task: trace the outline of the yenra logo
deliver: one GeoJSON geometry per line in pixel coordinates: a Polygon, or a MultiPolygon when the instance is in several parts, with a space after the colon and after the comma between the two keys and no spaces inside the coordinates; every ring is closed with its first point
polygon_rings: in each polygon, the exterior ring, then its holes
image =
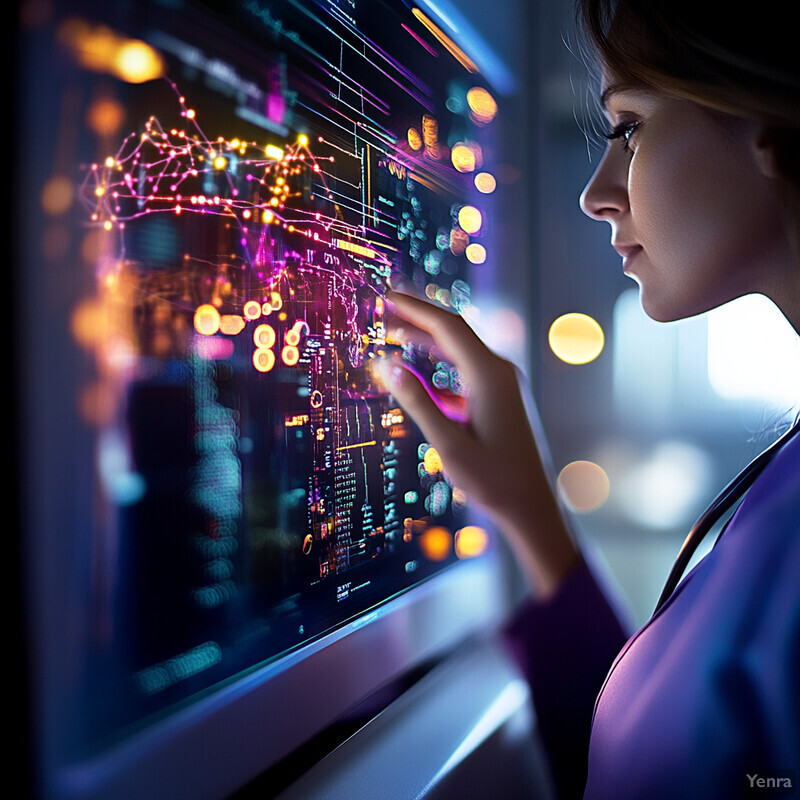
{"type": "Polygon", "coordinates": [[[793,777],[789,775],[764,777],[757,773],[751,774],[746,773],[746,777],[749,783],[750,789],[775,789],[792,790],[794,786],[794,782],[793,777]]]}

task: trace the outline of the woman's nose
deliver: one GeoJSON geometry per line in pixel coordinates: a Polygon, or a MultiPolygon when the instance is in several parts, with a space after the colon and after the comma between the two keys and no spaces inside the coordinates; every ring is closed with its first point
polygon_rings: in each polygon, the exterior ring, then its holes
{"type": "Polygon", "coordinates": [[[608,147],[598,167],[580,197],[581,208],[587,215],[595,219],[609,221],[628,210],[628,200],[627,175],[630,162],[624,152],[616,153],[613,147],[608,147]]]}

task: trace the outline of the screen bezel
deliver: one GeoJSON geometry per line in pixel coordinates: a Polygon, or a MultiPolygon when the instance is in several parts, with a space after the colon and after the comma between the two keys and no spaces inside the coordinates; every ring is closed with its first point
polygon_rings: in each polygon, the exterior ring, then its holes
{"type": "Polygon", "coordinates": [[[224,797],[280,761],[371,693],[430,659],[438,658],[468,637],[497,627],[508,605],[504,584],[507,572],[500,553],[493,551],[473,561],[461,562],[329,634],[241,677],[105,750],[77,762],[65,759],[63,742],[71,736],[72,687],[81,657],[82,613],[91,590],[91,540],[86,522],[90,513],[71,492],[73,481],[87,478],[79,457],[92,451],[91,433],[74,426],[71,403],[86,366],[65,338],[52,338],[51,331],[69,329],[66,310],[85,288],[64,282],[47,290],[60,292],[55,311],[43,325],[40,307],[45,277],[32,268],[43,229],[38,193],[52,169],[52,162],[34,157],[48,151],[54,131],[50,114],[58,97],[58,82],[31,70],[49,43],[34,36],[20,50],[17,129],[20,146],[16,235],[14,316],[19,422],[15,433],[20,490],[21,577],[27,678],[32,699],[29,723],[35,786],[42,795],[56,800],[191,796],[199,799],[224,797]],[[342,676],[335,692],[326,692],[315,682],[318,675],[342,676]],[[311,684],[315,689],[299,715],[293,698],[311,684]]]}

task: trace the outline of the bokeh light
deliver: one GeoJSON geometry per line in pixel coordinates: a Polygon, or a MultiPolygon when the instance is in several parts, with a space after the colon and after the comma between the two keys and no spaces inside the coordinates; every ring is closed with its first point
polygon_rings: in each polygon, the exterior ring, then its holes
{"type": "Polygon", "coordinates": [[[89,129],[99,136],[110,136],[116,134],[122,126],[125,116],[125,110],[122,104],[110,97],[96,99],[86,111],[86,122],[89,129]]]}
{"type": "Polygon", "coordinates": [[[268,349],[274,346],[276,339],[276,334],[274,328],[267,324],[261,324],[256,327],[253,333],[253,339],[256,346],[260,348],[268,349]]]}
{"type": "Polygon", "coordinates": [[[467,93],[467,102],[472,113],[472,117],[474,121],[480,124],[486,124],[490,122],[495,118],[498,109],[497,104],[493,96],[485,89],[481,87],[473,87],[467,93]]]}
{"type": "Polygon", "coordinates": [[[224,335],[234,336],[239,334],[245,327],[245,320],[241,315],[235,314],[227,314],[220,317],[220,330],[224,335]]]}
{"type": "Polygon", "coordinates": [[[463,559],[467,559],[477,557],[485,552],[489,543],[489,537],[486,530],[478,526],[465,526],[457,531],[455,535],[455,551],[458,558],[463,559]]]}
{"type": "Polygon", "coordinates": [[[246,319],[251,320],[255,320],[261,316],[261,305],[258,301],[252,300],[245,303],[243,307],[243,313],[246,319]]]}
{"type": "Polygon", "coordinates": [[[596,509],[603,505],[608,498],[610,491],[610,481],[608,475],[602,467],[594,462],[583,460],[577,460],[566,465],[561,471],[557,480],[557,485],[560,497],[575,512],[588,512],[596,509]]]}
{"type": "Polygon", "coordinates": [[[695,519],[712,487],[713,465],[707,452],[690,441],[666,440],[659,443],[651,452],[630,465],[620,479],[619,501],[626,516],[636,524],[655,530],[681,530],[695,519]]]}
{"type": "Polygon", "coordinates": [[[59,30],[59,38],[72,52],[75,58],[86,68],[98,72],[111,74],[129,83],[141,83],[161,77],[164,73],[165,65],[159,53],[144,41],[123,37],[103,25],[94,26],[82,20],[70,19],[62,24],[59,30]]]}
{"type": "Polygon", "coordinates": [[[221,319],[218,311],[212,304],[202,304],[196,311],[194,317],[194,326],[196,331],[202,335],[213,335],[219,331],[221,319]]]}
{"type": "Polygon", "coordinates": [[[497,184],[496,178],[491,173],[485,172],[478,172],[474,178],[474,184],[480,193],[489,194],[495,191],[497,184]]]}
{"type": "Polygon", "coordinates": [[[257,371],[264,373],[269,372],[275,365],[276,360],[273,350],[262,348],[257,348],[254,352],[252,359],[253,365],[257,371]]]}
{"type": "Polygon", "coordinates": [[[291,345],[287,345],[282,348],[281,356],[283,363],[288,366],[295,366],[299,361],[299,351],[297,347],[291,345]]]}
{"type": "Polygon", "coordinates": [[[116,51],[113,63],[116,74],[126,82],[137,84],[158,78],[163,74],[164,66],[160,56],[154,49],[144,42],[140,41],[125,41],[116,51]]]}
{"type": "Polygon", "coordinates": [[[479,164],[480,156],[480,149],[478,145],[471,143],[459,142],[451,149],[451,161],[454,167],[460,172],[465,173],[474,171],[479,164]]]}
{"type": "Polygon", "coordinates": [[[432,447],[427,448],[423,457],[423,467],[425,472],[430,475],[434,475],[443,471],[443,464],[440,456],[437,450],[432,447]]]}
{"type": "Polygon", "coordinates": [[[469,234],[475,234],[480,230],[483,222],[481,212],[473,206],[469,205],[465,205],[458,211],[458,222],[462,229],[469,234]]]}
{"type": "Polygon", "coordinates": [[[580,313],[569,313],[560,317],[553,322],[549,332],[548,341],[552,351],[561,360],[570,364],[583,364],[591,362],[599,356],[604,346],[604,334],[601,326],[590,316],[580,313]]]}
{"type": "Polygon", "coordinates": [[[446,528],[442,526],[433,526],[426,529],[419,538],[419,545],[422,552],[428,560],[437,561],[441,561],[447,558],[451,553],[453,546],[453,537],[450,531],[446,528]]]}
{"type": "Polygon", "coordinates": [[[487,253],[485,247],[478,243],[472,243],[467,246],[465,252],[466,258],[472,263],[477,265],[482,264],[486,261],[487,253]]]}
{"type": "Polygon", "coordinates": [[[72,182],[67,177],[63,176],[55,175],[46,182],[42,190],[41,197],[41,203],[43,211],[50,216],[58,216],[67,212],[72,204],[74,193],[74,187],[72,182]]]}

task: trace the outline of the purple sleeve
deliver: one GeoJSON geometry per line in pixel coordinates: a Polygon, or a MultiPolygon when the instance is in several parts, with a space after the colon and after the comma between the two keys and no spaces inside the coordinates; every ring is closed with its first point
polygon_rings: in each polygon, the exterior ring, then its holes
{"type": "Polygon", "coordinates": [[[586,779],[586,767],[591,721],[595,699],[613,661],[628,637],[617,615],[585,562],[581,561],[567,577],[556,593],[545,601],[527,600],[516,612],[504,630],[506,643],[530,685],[541,737],[550,762],[553,779],[561,799],[582,797],[586,779]]]}

